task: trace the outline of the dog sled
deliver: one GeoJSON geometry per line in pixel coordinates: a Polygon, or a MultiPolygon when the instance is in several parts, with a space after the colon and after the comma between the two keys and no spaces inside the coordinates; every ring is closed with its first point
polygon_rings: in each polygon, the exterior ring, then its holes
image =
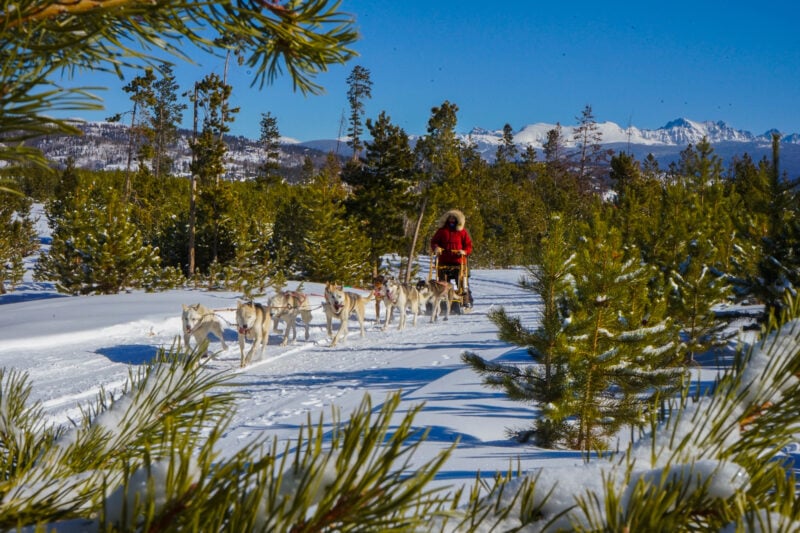
{"type": "Polygon", "coordinates": [[[429,273],[429,279],[435,279],[448,284],[454,289],[455,297],[452,302],[451,313],[460,314],[471,312],[473,304],[473,300],[469,284],[469,278],[468,261],[467,256],[460,256],[460,264],[456,265],[441,265],[439,264],[437,255],[431,255],[431,267],[429,273]]]}

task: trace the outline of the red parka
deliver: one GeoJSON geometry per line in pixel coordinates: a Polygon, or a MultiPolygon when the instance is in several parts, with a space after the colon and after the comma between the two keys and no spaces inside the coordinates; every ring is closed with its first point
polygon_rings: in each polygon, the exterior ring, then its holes
{"type": "Polygon", "coordinates": [[[465,228],[465,217],[461,211],[453,209],[445,213],[441,219],[440,227],[435,233],[431,241],[431,251],[435,253],[437,247],[443,249],[438,261],[440,265],[460,265],[460,261],[461,255],[454,251],[463,250],[466,255],[471,255],[473,244],[470,236],[468,232],[465,228]],[[452,216],[456,217],[457,223],[455,228],[448,227],[447,220],[452,216]]]}

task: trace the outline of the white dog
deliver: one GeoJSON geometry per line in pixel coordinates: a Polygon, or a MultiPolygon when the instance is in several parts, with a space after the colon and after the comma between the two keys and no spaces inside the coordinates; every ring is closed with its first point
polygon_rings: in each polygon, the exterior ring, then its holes
{"type": "Polygon", "coordinates": [[[384,325],[382,329],[385,331],[391,321],[394,308],[398,308],[400,317],[398,330],[404,329],[406,321],[406,312],[408,307],[413,315],[413,325],[416,326],[418,315],[420,311],[420,295],[416,286],[403,284],[394,278],[387,278],[381,288],[381,295],[386,307],[386,316],[384,325]]]}
{"type": "Polygon", "coordinates": [[[292,341],[296,341],[296,319],[299,314],[305,326],[305,340],[309,340],[309,330],[312,317],[311,309],[309,300],[306,294],[295,291],[282,291],[273,296],[270,300],[269,305],[271,315],[276,329],[279,320],[283,320],[286,325],[283,340],[280,346],[285,346],[288,342],[288,338],[290,330],[293,332],[292,341]]]}
{"type": "Polygon", "coordinates": [[[190,346],[190,338],[193,337],[197,346],[207,340],[210,333],[213,333],[220,340],[223,350],[228,350],[224,338],[222,326],[218,318],[213,311],[199,303],[188,305],[182,305],[182,319],[184,344],[188,349],[190,346]]]}
{"type": "Polygon", "coordinates": [[[236,319],[241,358],[240,359],[240,367],[244,367],[251,362],[254,353],[259,346],[259,358],[261,358],[265,347],[268,343],[268,337],[270,328],[271,318],[269,307],[262,304],[250,302],[237,302],[236,319]],[[253,339],[253,343],[246,356],[244,352],[245,342],[247,338],[253,339]]]}
{"type": "Polygon", "coordinates": [[[348,329],[348,321],[351,314],[355,312],[359,321],[361,338],[365,336],[365,329],[364,322],[366,303],[373,298],[374,293],[370,293],[368,298],[352,292],[345,291],[342,285],[339,285],[328,282],[325,288],[323,308],[326,315],[327,333],[330,338],[332,335],[332,346],[335,346],[339,339],[346,337],[348,329]],[[332,333],[332,320],[335,318],[341,321],[340,326],[335,336],[332,333]]]}

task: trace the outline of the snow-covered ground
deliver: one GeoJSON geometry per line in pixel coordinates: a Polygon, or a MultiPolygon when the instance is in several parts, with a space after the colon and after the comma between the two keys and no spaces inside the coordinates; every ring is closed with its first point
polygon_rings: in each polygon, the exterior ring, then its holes
{"type": "MultiPolygon", "coordinates": [[[[502,392],[484,387],[479,377],[461,361],[461,354],[470,350],[488,360],[525,363],[531,361],[524,349],[501,342],[486,313],[500,305],[530,328],[538,322],[541,303],[539,297],[519,287],[524,268],[503,270],[472,270],[470,283],[476,303],[473,312],[432,323],[429,316],[420,316],[416,327],[409,321],[403,332],[397,329],[398,319],[384,332],[376,321],[374,304],[367,304],[367,335],[360,337],[356,320],[351,320],[349,337],[333,348],[327,338],[322,308],[323,283],[302,284],[313,308],[309,340],[303,340],[303,327],[298,327],[298,340],[282,348],[280,333],[272,332],[263,358],[242,369],[234,319],[238,293],[195,290],[175,290],[159,293],[132,292],[118,295],[70,297],[57,294],[50,284],[33,282],[29,274],[17,290],[0,297],[0,367],[27,372],[33,385],[32,400],[41,402],[51,423],[66,424],[79,417],[80,407],[94,401],[101,389],[107,392],[120,391],[131,369],[149,363],[162,348],[169,349],[181,334],[181,304],[201,303],[216,311],[222,321],[228,349],[222,349],[219,339],[212,339],[210,350],[216,354],[204,364],[208,372],[230,372],[232,382],[241,393],[236,412],[218,447],[222,457],[229,456],[254,440],[270,437],[293,442],[307,420],[332,422],[332,409],[337,409],[345,421],[368,392],[376,412],[391,392],[402,391],[402,403],[395,416],[400,417],[413,407],[425,404],[415,419],[416,427],[429,429],[429,436],[414,455],[414,464],[423,464],[458,440],[458,444],[433,483],[454,488],[474,483],[476,475],[491,477],[510,468],[531,472],[544,467],[568,494],[577,494],[586,482],[579,467],[584,461],[578,451],[547,450],[514,441],[507,431],[530,426],[537,413],[535,407],[508,400],[502,392]]],[[[733,335],[727,354],[698,359],[699,365],[692,368],[694,387],[709,388],[728,364],[737,338],[733,335]]],[[[625,449],[626,434],[612,448],[625,449]]],[[[367,288],[350,288],[366,295],[367,288]]]]}
{"type": "Polygon", "coordinates": [[[102,386],[108,392],[122,388],[131,367],[148,363],[160,348],[169,348],[181,333],[181,305],[199,302],[217,311],[225,327],[226,350],[213,338],[209,348],[218,354],[206,364],[210,372],[232,372],[233,382],[244,393],[229,430],[221,441],[222,453],[233,452],[253,439],[269,435],[292,440],[309,417],[331,419],[331,408],[338,408],[344,418],[359,405],[365,393],[370,394],[376,410],[391,391],[403,390],[403,401],[398,415],[423,402],[426,406],[415,419],[417,426],[430,428],[429,438],[418,455],[420,461],[430,458],[458,438],[460,442],[438,479],[445,484],[472,483],[478,470],[489,476],[498,470],[504,471],[519,458],[526,469],[556,462],[580,463],[578,452],[544,450],[517,443],[506,436],[506,429],[527,426],[536,415],[534,408],[507,400],[502,393],[483,387],[478,376],[459,359],[467,349],[489,359],[526,361],[525,351],[497,340],[495,327],[485,316],[492,306],[502,305],[530,325],[536,324],[539,298],[516,285],[524,269],[472,271],[471,285],[476,301],[474,312],[431,324],[429,316],[420,316],[417,323],[399,332],[396,319],[386,332],[375,321],[374,304],[367,305],[367,330],[364,338],[360,338],[357,323],[353,318],[347,340],[332,348],[326,338],[324,314],[320,306],[325,285],[308,282],[303,286],[311,301],[313,318],[308,342],[303,339],[303,327],[298,328],[298,341],[281,348],[281,334],[272,332],[263,359],[240,370],[235,317],[237,293],[185,290],[151,293],[137,292],[106,296],[62,297],[40,284],[28,283],[0,300],[0,310],[0,366],[28,372],[33,385],[33,400],[40,400],[54,423],[66,423],[77,416],[81,405],[94,400],[102,386]]]}

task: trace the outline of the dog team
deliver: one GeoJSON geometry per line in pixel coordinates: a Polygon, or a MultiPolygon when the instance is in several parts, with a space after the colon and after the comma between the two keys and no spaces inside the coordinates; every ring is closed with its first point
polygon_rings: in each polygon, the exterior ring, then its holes
{"type": "MultiPolygon", "coordinates": [[[[382,330],[386,330],[391,322],[396,308],[399,315],[399,330],[405,329],[407,312],[413,315],[413,325],[416,326],[418,316],[431,309],[431,323],[438,321],[441,306],[446,310],[443,320],[448,320],[452,304],[461,300],[451,284],[435,280],[420,280],[414,284],[405,284],[393,277],[378,276],[373,281],[373,290],[366,296],[346,290],[342,285],[330,282],[326,283],[321,306],[325,314],[327,335],[333,346],[347,336],[349,318],[355,313],[360,327],[360,336],[365,337],[365,318],[367,301],[375,299],[376,309],[376,323],[380,323],[380,303],[386,307],[382,330]],[[334,319],[340,323],[334,335],[333,326],[334,319]]],[[[281,346],[286,346],[292,333],[292,341],[296,340],[297,319],[300,318],[305,330],[305,340],[309,340],[309,332],[312,310],[308,295],[297,291],[280,291],[270,298],[266,304],[249,301],[238,301],[236,309],[236,326],[240,351],[240,366],[244,367],[250,364],[255,356],[260,359],[268,342],[270,330],[277,332],[281,320],[285,325],[281,346]],[[246,351],[246,340],[252,341],[250,348],[246,351]]],[[[227,349],[224,339],[221,318],[212,310],[198,303],[183,306],[182,317],[184,345],[188,348],[191,337],[198,346],[212,334],[220,339],[223,350],[227,349]]]]}

